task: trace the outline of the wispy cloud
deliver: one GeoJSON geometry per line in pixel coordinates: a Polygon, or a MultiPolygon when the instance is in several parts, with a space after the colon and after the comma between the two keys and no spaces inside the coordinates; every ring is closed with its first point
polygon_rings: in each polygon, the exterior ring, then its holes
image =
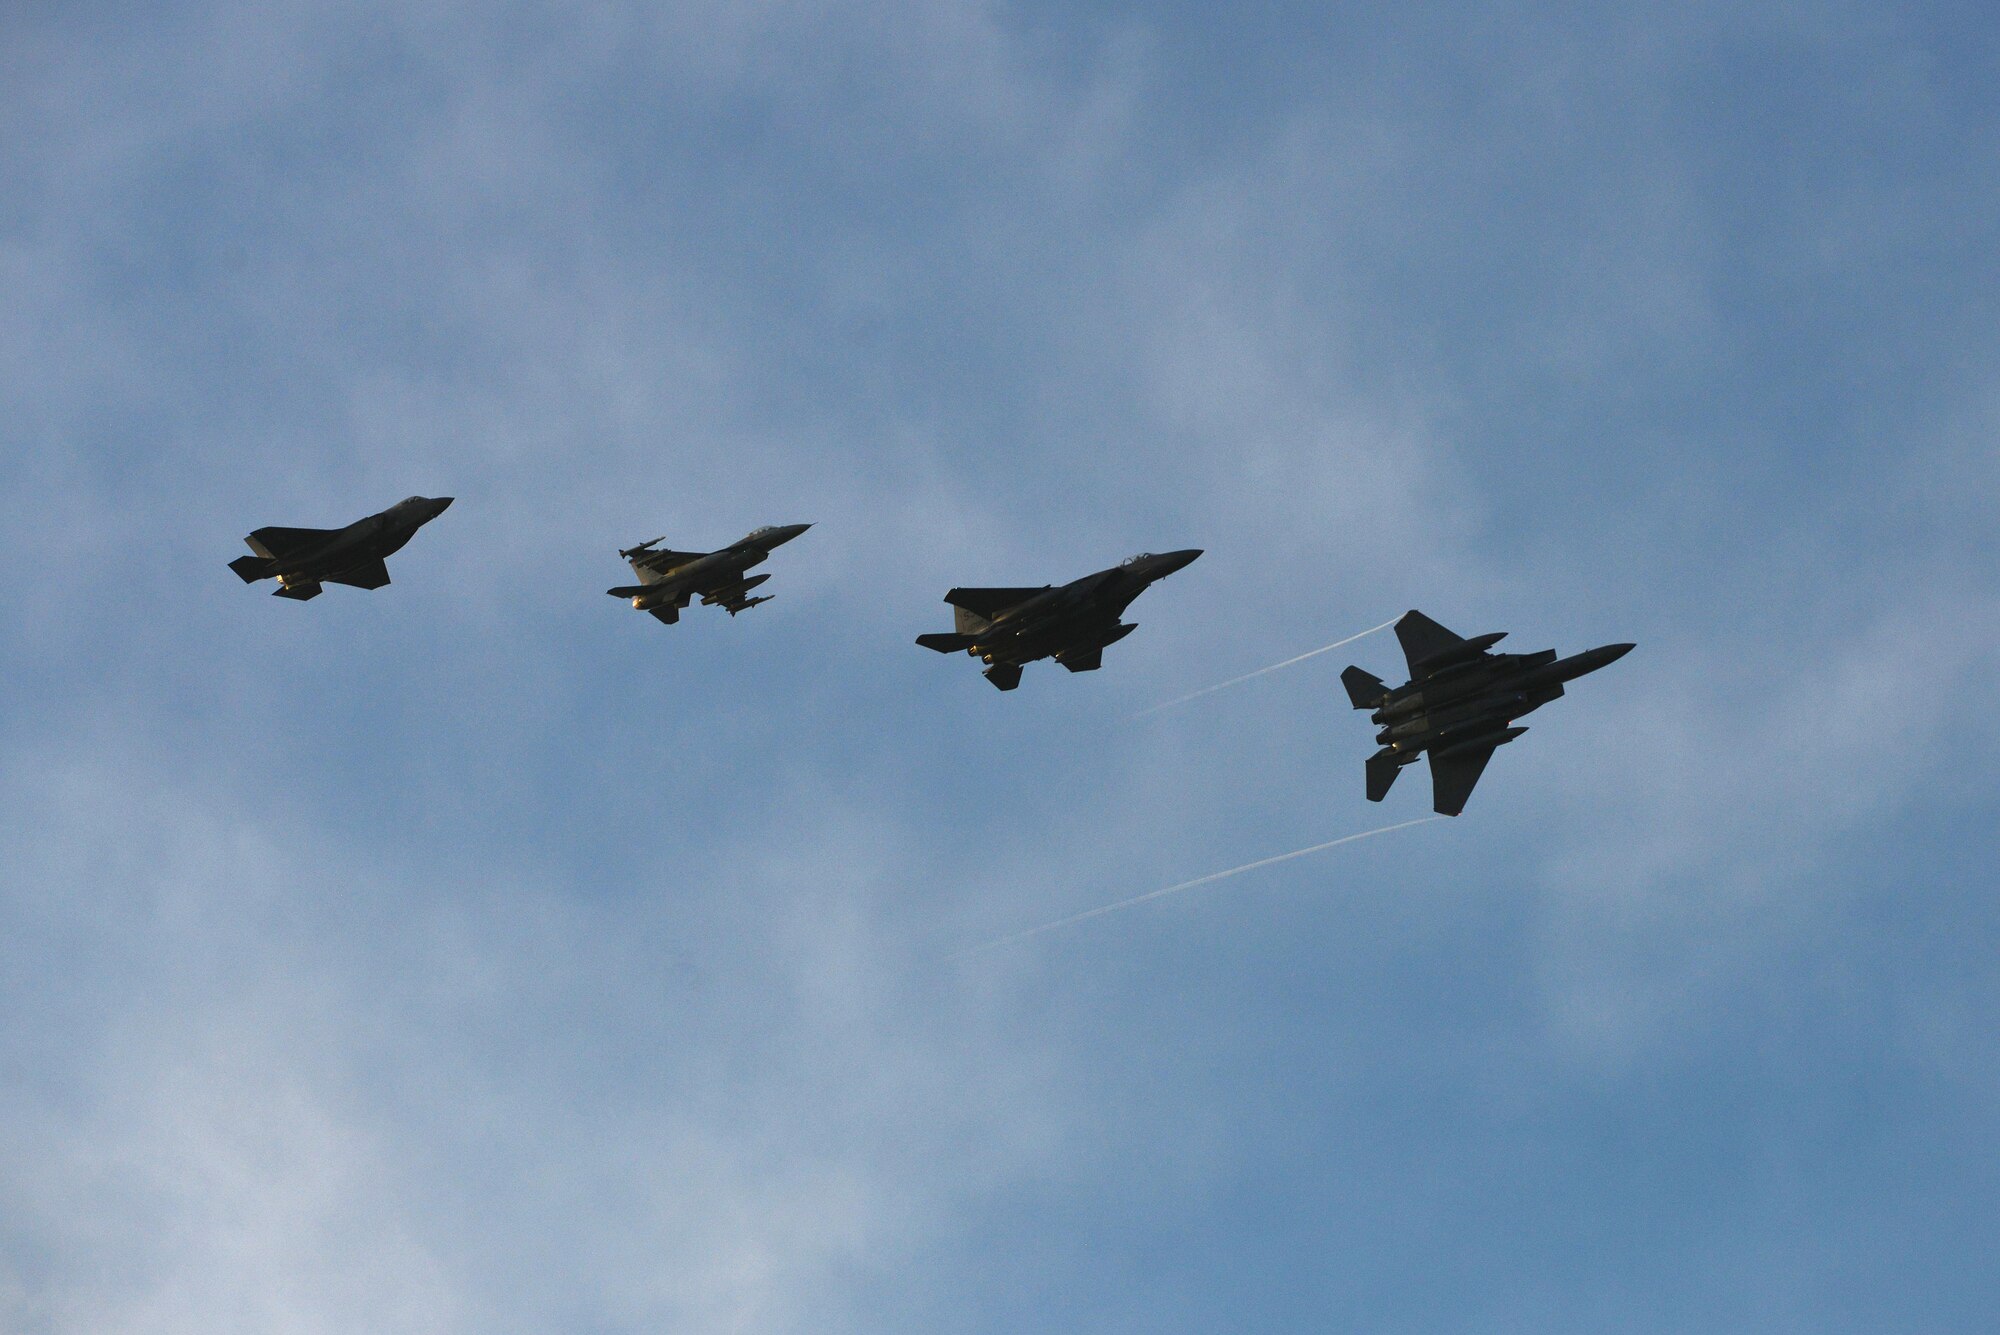
{"type": "MultiPolygon", "coordinates": [[[[1979,81],[1942,17],[1764,7],[1585,16],[1550,6],[1433,16],[1103,14],[915,1],[594,7],[553,17],[519,6],[176,7],[101,30],[57,13],[5,17],[0,221],[4,654],[10,706],[0,724],[0,1051],[0,1322],[31,1330],[998,1329],[1152,1325],[1501,1322],[1558,1330],[1578,1312],[1692,1312],[1743,1325],[1740,1255],[1788,1257],[1803,1314],[1834,1315],[1852,1247],[1808,1188],[1743,1180],[1783,1113],[1848,1114],[1749,1075],[1772,1118],[1713,1118],[1714,1143],[1661,1149],[1653,1108],[1719,1105],[1747,989],[1854,963],[1796,959],[1879,888],[1846,870],[1928,809],[1990,814],[1992,368],[1980,365],[1977,237],[1997,195],[1979,81]],[[1120,919],[1082,971],[1055,944],[942,971],[948,947],[1367,821],[1360,731],[1322,659],[1134,730],[1116,719],[1409,606],[1529,645],[1640,641],[1500,758],[1451,842],[1375,840],[1342,853],[1362,894],[1247,898],[1222,932],[1165,908],[1120,919]],[[1145,600],[1103,674],[1035,674],[1010,697],[912,646],[952,584],[1056,581],[1140,549],[1187,545],[1209,555],[1145,600]],[[258,523],[337,524],[415,490],[462,498],[401,555],[392,589],[295,608],[242,589],[221,566],[258,523]],[[773,605],[667,632],[605,598],[620,545],[664,531],[693,545],[796,519],[819,525],[774,561],[773,605]]],[[[1900,1056],[1963,1081],[1992,988],[1961,961],[1935,971],[1892,1039],[1814,1013],[1877,1088],[1900,1056]]],[[[1915,1124],[1856,1112],[1838,1188],[1899,1208],[1879,1146],[1915,1124]]],[[[1933,1329],[1952,1276],[1878,1283],[1885,1325],[1933,1329]]],[[[1940,1257],[1979,1229],[1887,1230],[1940,1257]]],[[[1972,895],[1938,896],[1964,936],[1972,895]]]]}

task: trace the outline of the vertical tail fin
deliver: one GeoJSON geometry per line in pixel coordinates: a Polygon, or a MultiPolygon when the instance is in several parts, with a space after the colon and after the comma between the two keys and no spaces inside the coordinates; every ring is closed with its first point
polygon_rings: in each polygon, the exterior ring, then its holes
{"type": "Polygon", "coordinates": [[[1353,707],[1358,710],[1375,709],[1389,693],[1383,680],[1355,666],[1350,666],[1341,673],[1341,681],[1346,689],[1353,707]]]}
{"type": "Polygon", "coordinates": [[[1018,686],[1022,676],[1022,666],[1014,664],[1000,663],[986,669],[984,675],[998,690],[1011,691],[1018,686]]]}

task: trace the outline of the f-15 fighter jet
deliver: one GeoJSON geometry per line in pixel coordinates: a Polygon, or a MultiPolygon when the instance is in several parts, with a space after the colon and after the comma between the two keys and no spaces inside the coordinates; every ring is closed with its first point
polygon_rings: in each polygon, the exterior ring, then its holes
{"type": "Polygon", "coordinates": [[[1119,620],[1129,604],[1155,581],[1187,566],[1203,553],[1197,548],[1159,554],[1145,553],[1062,586],[1031,588],[953,588],[944,598],[954,609],[956,632],[919,635],[915,643],[942,653],[966,652],[990,665],[983,674],[1001,691],[1018,687],[1024,663],[1050,656],[1074,673],[1099,669],[1104,648],[1137,628],[1119,620]]]}
{"type": "Polygon", "coordinates": [[[661,537],[620,552],[642,582],[636,585],[614,587],[606,591],[613,596],[630,600],[633,609],[645,611],[666,625],[677,623],[681,611],[697,596],[704,605],[722,605],[731,615],[770,600],[770,594],[748,599],[744,594],[769,580],[769,572],[745,579],[745,571],[767,560],[772,550],[805,532],[811,524],[795,524],[760,528],[722,549],[707,553],[656,550],[661,537]]]}
{"type": "Polygon", "coordinates": [[[275,595],[304,601],[319,595],[325,582],[372,590],[391,583],[384,559],[402,548],[420,527],[452,505],[452,497],[430,498],[414,495],[388,509],[336,530],[268,526],[252,532],[244,541],[257,555],[238,558],[228,564],[247,584],[275,576],[280,581],[275,595]]]}
{"type": "Polygon", "coordinates": [[[1565,694],[1563,684],[1618,660],[1635,646],[1629,643],[1608,645],[1559,659],[1554,649],[1524,654],[1489,652],[1506,632],[1462,638],[1413,609],[1394,625],[1409,666],[1411,681],[1394,689],[1357,666],[1349,666],[1341,676],[1355,710],[1372,710],[1371,719],[1383,727],[1376,740],[1383,746],[1366,763],[1367,798],[1382,801],[1402,768],[1428,752],[1436,813],[1455,816],[1461,812],[1494,750],[1526,732],[1512,721],[1565,694]]]}

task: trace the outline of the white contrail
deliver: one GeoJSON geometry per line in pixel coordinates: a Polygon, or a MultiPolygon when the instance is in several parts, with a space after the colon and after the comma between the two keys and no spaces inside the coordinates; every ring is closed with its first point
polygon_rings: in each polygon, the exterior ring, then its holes
{"type": "Polygon", "coordinates": [[[1392,620],[1324,646],[1218,684],[1209,686],[1180,697],[1146,708],[1133,715],[1134,719],[1187,702],[1298,663],[1349,644],[1394,625],[1396,620],[1392,620]]]}
{"type": "Polygon", "coordinates": [[[1153,900],[1233,877],[1247,872],[1379,835],[1446,818],[1437,814],[1347,836],[1210,874],[1114,903],[1089,910],[956,952],[954,959],[1016,943],[1039,935],[1153,900]]]}

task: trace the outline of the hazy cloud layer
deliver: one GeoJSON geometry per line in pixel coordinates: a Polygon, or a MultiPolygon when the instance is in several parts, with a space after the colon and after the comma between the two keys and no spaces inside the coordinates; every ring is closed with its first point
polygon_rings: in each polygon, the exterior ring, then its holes
{"type": "Polygon", "coordinates": [[[0,662],[12,704],[0,726],[0,1327],[25,1331],[1367,1329],[1979,1330],[1992,1311],[1993,904],[1995,584],[1993,24],[1952,8],[1699,7],[1668,15],[1531,4],[1434,15],[915,3],[212,8],[0,18],[0,388],[0,662]],[[1226,867],[1423,812],[1419,774],[1377,809],[1359,799],[1366,739],[1333,680],[1342,661],[1392,668],[1389,636],[1154,716],[1133,713],[1416,607],[1528,648],[1639,641],[1500,756],[1470,813],[961,961],[960,947],[1226,867]],[[1208,550],[1146,598],[1101,675],[1035,670],[1012,697],[908,642],[946,624],[947,586],[1060,580],[1146,547],[1208,550]],[[460,497],[372,593],[275,604],[221,568],[253,526],[340,523],[415,491],[460,497]],[[602,595],[638,538],[698,546],[793,520],[817,525],[773,560],[772,605],[664,630],[602,595]]]}

